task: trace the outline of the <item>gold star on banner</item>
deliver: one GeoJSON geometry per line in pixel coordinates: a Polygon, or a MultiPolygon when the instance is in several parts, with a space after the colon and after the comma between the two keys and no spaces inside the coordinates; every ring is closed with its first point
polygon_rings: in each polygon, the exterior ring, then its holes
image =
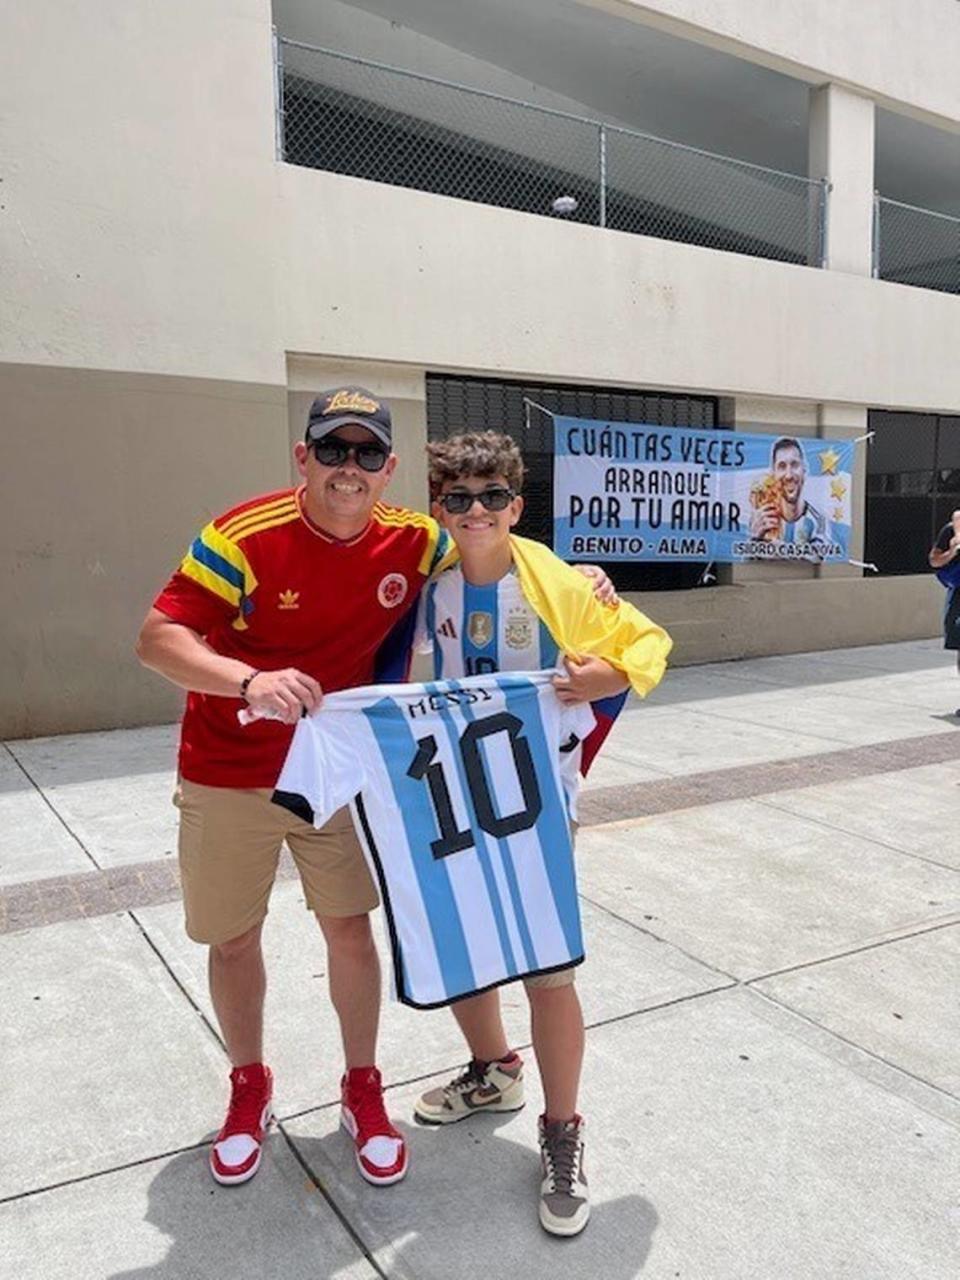
{"type": "Polygon", "coordinates": [[[835,475],[837,466],[840,460],[840,455],[830,448],[819,453],[821,468],[821,473],[835,475]]]}
{"type": "Polygon", "coordinates": [[[831,497],[839,501],[842,500],[847,490],[845,485],[842,479],[838,477],[832,481],[830,488],[831,497]]]}
{"type": "Polygon", "coordinates": [[[835,522],[844,523],[844,513],[843,509],[838,507],[833,510],[832,517],[833,521],[835,522]]]}

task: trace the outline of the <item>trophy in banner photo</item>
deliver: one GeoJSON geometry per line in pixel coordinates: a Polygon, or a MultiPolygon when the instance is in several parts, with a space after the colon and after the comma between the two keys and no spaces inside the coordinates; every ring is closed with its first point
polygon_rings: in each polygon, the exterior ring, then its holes
{"type": "Polygon", "coordinates": [[[782,502],[783,493],[782,482],[771,473],[768,473],[750,485],[750,501],[754,511],[769,507],[777,512],[777,523],[762,534],[762,540],[771,542],[781,540],[783,536],[783,525],[782,502]]]}

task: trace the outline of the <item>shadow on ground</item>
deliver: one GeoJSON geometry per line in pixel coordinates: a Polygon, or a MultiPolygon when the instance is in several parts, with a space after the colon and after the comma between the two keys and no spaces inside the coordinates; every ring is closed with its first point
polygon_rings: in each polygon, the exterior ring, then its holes
{"type": "Polygon", "coordinates": [[[446,1142],[450,1159],[442,1159],[436,1141],[452,1136],[403,1125],[411,1150],[411,1174],[393,1188],[374,1188],[362,1183],[354,1168],[350,1144],[339,1130],[317,1139],[297,1137],[294,1144],[322,1191],[295,1158],[283,1134],[274,1131],[268,1142],[262,1168],[252,1183],[231,1189],[215,1186],[208,1173],[206,1148],[185,1152],[163,1163],[149,1186],[145,1222],[169,1240],[165,1257],[152,1265],[110,1273],[109,1280],[190,1280],[226,1274],[233,1280],[260,1280],[266,1276],[353,1279],[377,1274],[336,1215],[343,1216],[384,1275],[399,1280],[449,1280],[469,1276],[508,1276],[522,1269],[523,1280],[554,1280],[558,1272],[570,1280],[630,1280],[642,1275],[659,1218],[652,1204],[639,1193],[595,1204],[589,1228],[577,1239],[559,1241],[544,1234],[535,1219],[540,1160],[528,1146],[505,1139],[488,1124],[483,1140],[446,1142]],[[483,1146],[484,1158],[478,1162],[472,1153],[483,1146]]]}

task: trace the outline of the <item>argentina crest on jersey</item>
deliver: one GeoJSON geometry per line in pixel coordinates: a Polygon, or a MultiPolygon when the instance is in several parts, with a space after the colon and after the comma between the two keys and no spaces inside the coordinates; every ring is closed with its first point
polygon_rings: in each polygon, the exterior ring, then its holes
{"type": "Polygon", "coordinates": [[[563,707],[552,689],[549,672],[531,676],[499,675],[400,687],[388,686],[329,695],[321,712],[299,723],[278,787],[278,795],[305,800],[317,826],[351,798],[358,834],[380,889],[388,922],[398,999],[416,1007],[435,1007],[516,978],[581,962],[583,949],[565,782],[561,770],[562,751],[587,735],[595,722],[588,707],[563,707]]]}

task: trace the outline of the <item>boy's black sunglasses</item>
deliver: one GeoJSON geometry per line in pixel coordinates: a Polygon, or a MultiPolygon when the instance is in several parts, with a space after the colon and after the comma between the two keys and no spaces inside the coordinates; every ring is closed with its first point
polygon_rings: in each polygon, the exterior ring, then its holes
{"type": "Polygon", "coordinates": [[[318,462],[328,467],[341,466],[351,454],[359,467],[366,472],[377,472],[383,469],[390,455],[380,445],[373,443],[352,443],[333,436],[328,436],[312,443],[313,452],[318,462]]]}
{"type": "Polygon", "coordinates": [[[474,502],[478,500],[487,511],[503,511],[516,495],[508,488],[495,486],[476,493],[461,491],[448,492],[437,499],[439,503],[448,514],[464,514],[470,510],[474,502]]]}

